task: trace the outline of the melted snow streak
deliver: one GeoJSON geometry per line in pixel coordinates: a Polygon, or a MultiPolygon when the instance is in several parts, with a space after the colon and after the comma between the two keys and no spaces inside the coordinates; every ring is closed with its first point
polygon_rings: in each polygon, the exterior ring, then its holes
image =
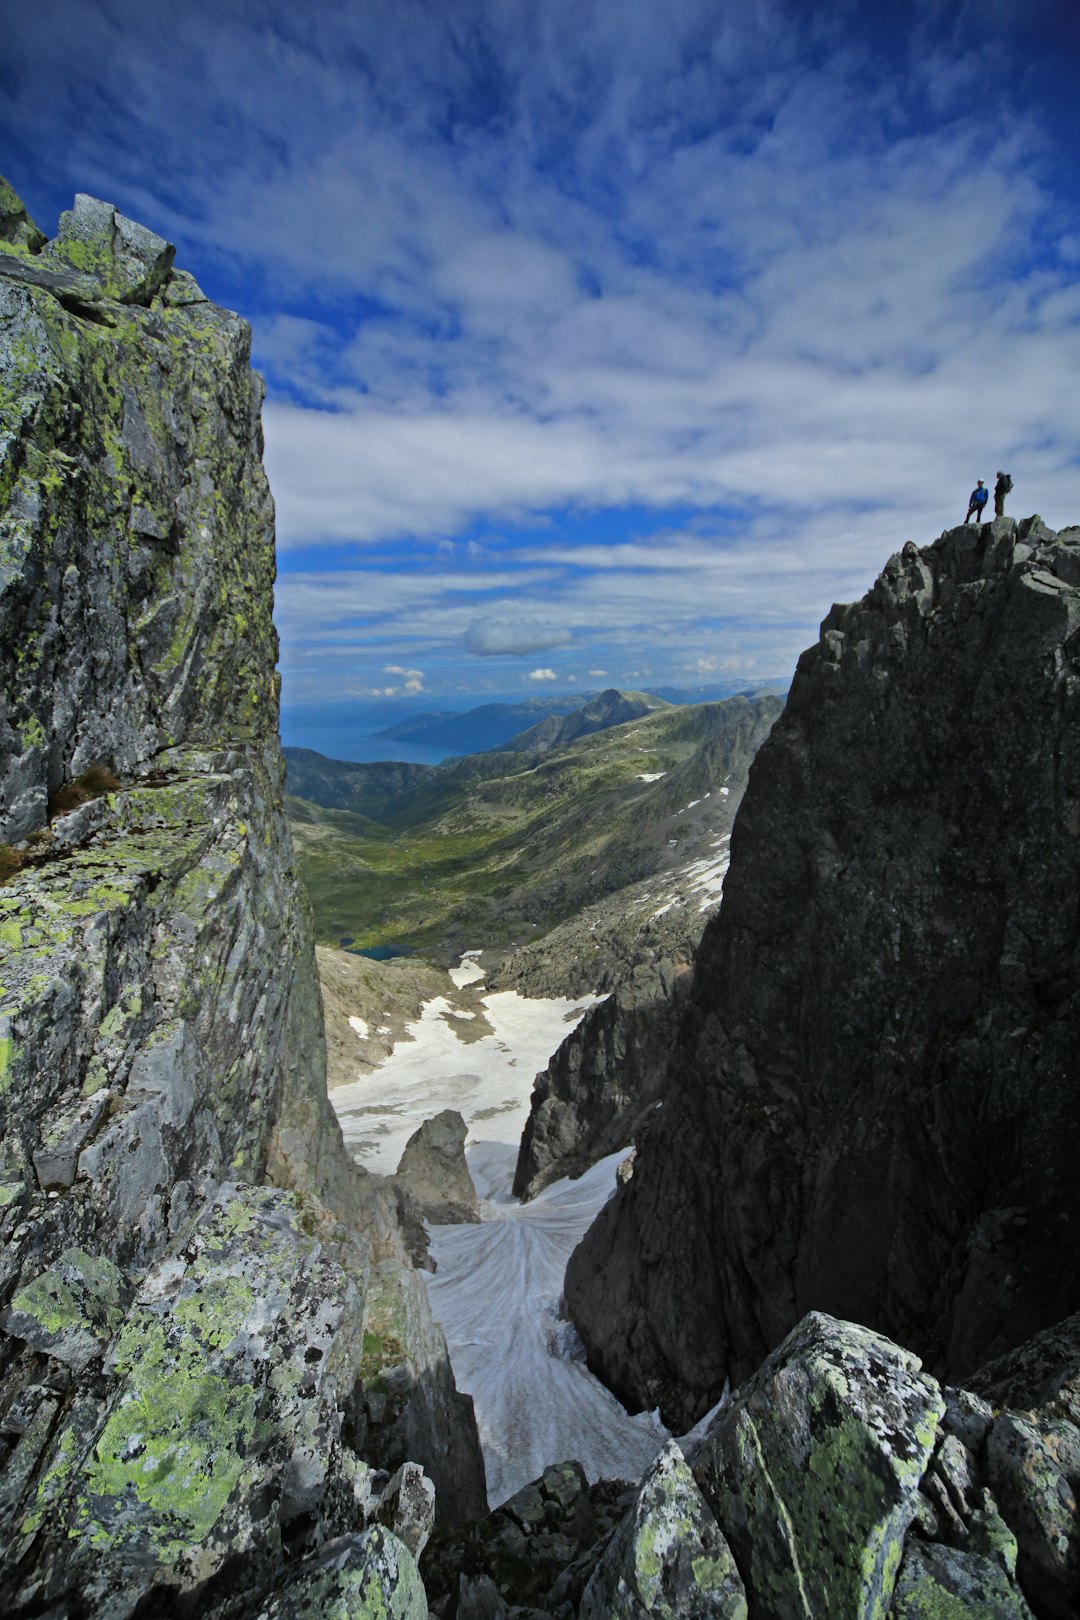
{"type": "Polygon", "coordinates": [[[587,1369],[574,1329],[558,1315],[567,1258],[614,1189],[614,1171],[623,1154],[611,1155],[576,1181],[560,1180],[526,1205],[510,1197],[516,1145],[481,1141],[469,1151],[469,1165],[481,1199],[482,1224],[432,1228],[432,1248],[439,1271],[427,1280],[433,1312],[446,1334],[458,1386],[472,1395],[487,1469],[489,1504],[496,1507],[553,1463],[577,1458],[591,1480],[603,1477],[635,1478],[644,1471],[668,1435],[655,1414],[630,1415],[587,1369]]]}

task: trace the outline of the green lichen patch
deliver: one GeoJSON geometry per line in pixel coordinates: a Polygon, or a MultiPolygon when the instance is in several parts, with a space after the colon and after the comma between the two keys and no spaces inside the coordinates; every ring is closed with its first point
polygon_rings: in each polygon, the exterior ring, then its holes
{"type": "Polygon", "coordinates": [[[906,1553],[897,1584],[890,1620],[984,1620],[1031,1620],[1031,1611],[999,1562],[971,1551],[913,1542],[906,1553]]]}
{"type": "Polygon", "coordinates": [[[155,1320],[141,1317],[123,1337],[120,1354],[129,1358],[125,1387],[99,1438],[79,1497],[76,1526],[98,1550],[114,1547],[141,1529],[157,1555],[166,1561],[205,1539],[246,1471],[245,1454],[255,1429],[258,1391],[207,1369],[203,1348],[195,1341],[173,1343],[155,1320]]]}
{"type": "Polygon", "coordinates": [[[6,1331],[37,1349],[79,1370],[101,1354],[122,1323],[125,1306],[130,1294],[123,1275],[107,1256],[92,1254],[76,1247],[64,1250],[54,1265],[17,1291],[0,1319],[6,1331]]]}
{"type": "Polygon", "coordinates": [[[757,1599],[781,1616],[840,1612],[864,1620],[885,1620],[901,1559],[905,1534],[915,1511],[917,1489],[931,1456],[945,1402],[935,1382],[921,1374],[917,1360],[869,1331],[814,1313],[793,1331],[714,1429],[705,1488],[741,1566],[752,1570],[750,1585],[757,1599]]]}

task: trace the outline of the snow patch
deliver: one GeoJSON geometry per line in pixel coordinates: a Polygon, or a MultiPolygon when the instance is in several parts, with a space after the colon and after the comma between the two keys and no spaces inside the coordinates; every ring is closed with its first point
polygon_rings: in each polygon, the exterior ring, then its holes
{"type": "MultiPolygon", "coordinates": [[[[533,1078],[598,997],[526,999],[513,990],[488,994],[480,1003],[492,1031],[466,1043],[454,1026],[460,1011],[444,996],[425,1003],[420,1019],[410,1022],[395,1048],[376,1069],[352,1083],[333,1089],[332,1098],[349,1152],[369,1170],[394,1174],[407,1140],[424,1120],[446,1108],[458,1109],[471,1129],[475,1121],[490,1121],[493,1108],[499,1115],[499,1139],[517,1144],[527,1118],[533,1078]]],[[[487,1126],[475,1135],[491,1134],[487,1126]]]]}
{"type": "Polygon", "coordinates": [[[636,778],[637,780],[648,783],[654,782],[663,778],[668,773],[664,772],[658,772],[656,773],[639,773],[636,778]]]}
{"type": "Polygon", "coordinates": [[[456,987],[460,989],[485,978],[485,969],[474,959],[482,953],[478,950],[463,952],[459,965],[448,970],[449,976],[456,987]]]}
{"type": "Polygon", "coordinates": [[[369,1036],[369,1027],[365,1020],[359,1017],[350,1015],[348,1018],[348,1023],[361,1040],[366,1040],[369,1036]]]}

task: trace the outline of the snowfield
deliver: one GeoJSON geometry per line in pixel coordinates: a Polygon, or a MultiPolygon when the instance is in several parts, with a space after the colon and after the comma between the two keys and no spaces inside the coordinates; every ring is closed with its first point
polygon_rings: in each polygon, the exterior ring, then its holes
{"type": "Polygon", "coordinates": [[[649,1464],[668,1436],[655,1414],[629,1415],[613,1395],[586,1369],[575,1330],[558,1315],[567,1258],[615,1187],[615,1169],[625,1153],[611,1155],[577,1180],[556,1182],[527,1205],[510,1197],[518,1143],[478,1142],[466,1153],[481,1202],[481,1225],[433,1227],[431,1251],[439,1269],[428,1281],[432,1310],[445,1331],[458,1386],[472,1395],[486,1464],[489,1506],[496,1507],[553,1463],[576,1457],[590,1478],[637,1477],[649,1464]]]}
{"type": "MultiPolygon", "coordinates": [[[[478,998],[474,1025],[443,996],[429,1002],[381,1067],[352,1085],[336,1088],[331,1094],[350,1152],[369,1169],[393,1174],[407,1139],[423,1120],[448,1107],[461,1112],[470,1130],[465,1152],[481,1204],[481,1224],[431,1228],[431,1252],[438,1270],[426,1276],[433,1313],[444,1329],[458,1387],[472,1396],[487,1472],[489,1505],[494,1508],[554,1463],[577,1458],[590,1478],[637,1478],[669,1436],[656,1414],[631,1415],[587,1369],[574,1327],[559,1316],[567,1258],[615,1188],[615,1169],[625,1153],[611,1155],[576,1181],[560,1180],[526,1205],[513,1198],[510,1188],[534,1077],[596,999],[530,999],[508,990],[478,998]]],[[[470,954],[453,973],[460,987],[482,976],[470,954]]],[[[713,863],[704,862],[697,879],[704,888],[716,881],[713,863]]]]}
{"type": "MultiPolygon", "coordinates": [[[[473,1136],[517,1144],[527,1118],[534,1077],[596,999],[525,999],[513,990],[484,995],[478,1005],[489,1030],[484,1032],[480,1017],[467,1018],[443,996],[430,1000],[382,1065],[356,1082],[333,1089],[331,1096],[349,1151],[366,1169],[393,1175],[408,1139],[424,1121],[447,1107],[460,1111],[473,1136]]],[[[476,967],[470,960],[454,973],[476,967]]]]}
{"type": "MultiPolygon", "coordinates": [[[[576,1457],[591,1478],[639,1476],[666,1438],[666,1429],[650,1414],[631,1417],[584,1365],[574,1329],[558,1317],[565,1267],[571,1252],[615,1187],[614,1169],[624,1154],[613,1155],[577,1181],[559,1181],[525,1206],[509,1193],[535,1075],[598,997],[530,999],[505,990],[481,997],[479,1015],[491,1029],[480,1037],[444,996],[428,1002],[380,1068],[331,1094],[350,1151],[367,1169],[393,1174],[406,1142],[418,1125],[446,1107],[459,1110],[469,1126],[468,1161],[481,1203],[482,1224],[433,1228],[431,1250],[439,1271],[428,1279],[433,1313],[444,1328],[458,1386],[473,1396],[487,1470],[489,1501],[495,1507],[553,1463],[576,1457]]],[[[470,957],[452,972],[457,983],[472,983],[483,974],[470,957]]]]}

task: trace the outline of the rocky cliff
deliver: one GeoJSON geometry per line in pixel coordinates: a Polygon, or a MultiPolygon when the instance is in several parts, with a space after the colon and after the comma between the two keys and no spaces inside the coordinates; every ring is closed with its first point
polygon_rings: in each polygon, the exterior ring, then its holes
{"type": "Polygon", "coordinates": [[[647,1139],[630,1182],[604,1210],[567,1269],[567,1297],[594,1366],[635,1405],[657,1404],[681,1427],[711,1403],[727,1378],[741,1379],[808,1309],[825,1310],[884,1331],[951,1376],[963,1374],[1080,1305],[1080,1275],[1072,1261],[1080,1216],[1078,1133],[1080,730],[1080,530],[1052,534],[1033,519],[950,531],[928,548],[904,547],[859,604],[833,609],[800,666],[784,713],[756,758],[734,834],[723,908],[702,942],[662,1117],[647,1139]]]}
{"type": "MultiPolygon", "coordinates": [[[[80,196],[48,244],[6,186],[0,193],[0,864],[0,1507],[0,1589],[9,1612],[122,1616],[183,1606],[207,1615],[255,1615],[264,1596],[344,1537],[315,1584],[377,1587],[395,1613],[424,1613],[401,1477],[391,1489],[349,1442],[365,1416],[369,1260],[401,1269],[393,1200],[348,1162],[326,1094],[322,1022],[310,928],[283,816],[272,605],[274,512],[261,464],[261,384],[249,369],[249,330],[173,266],[173,247],[100,201],[80,196]],[[380,1514],[401,1536],[370,1530],[380,1514]]],[[[448,1467],[440,1424],[462,1410],[430,1319],[395,1348],[400,1377],[396,1412],[458,1507],[474,1511],[484,1501],[474,1439],[448,1467]]]]}

